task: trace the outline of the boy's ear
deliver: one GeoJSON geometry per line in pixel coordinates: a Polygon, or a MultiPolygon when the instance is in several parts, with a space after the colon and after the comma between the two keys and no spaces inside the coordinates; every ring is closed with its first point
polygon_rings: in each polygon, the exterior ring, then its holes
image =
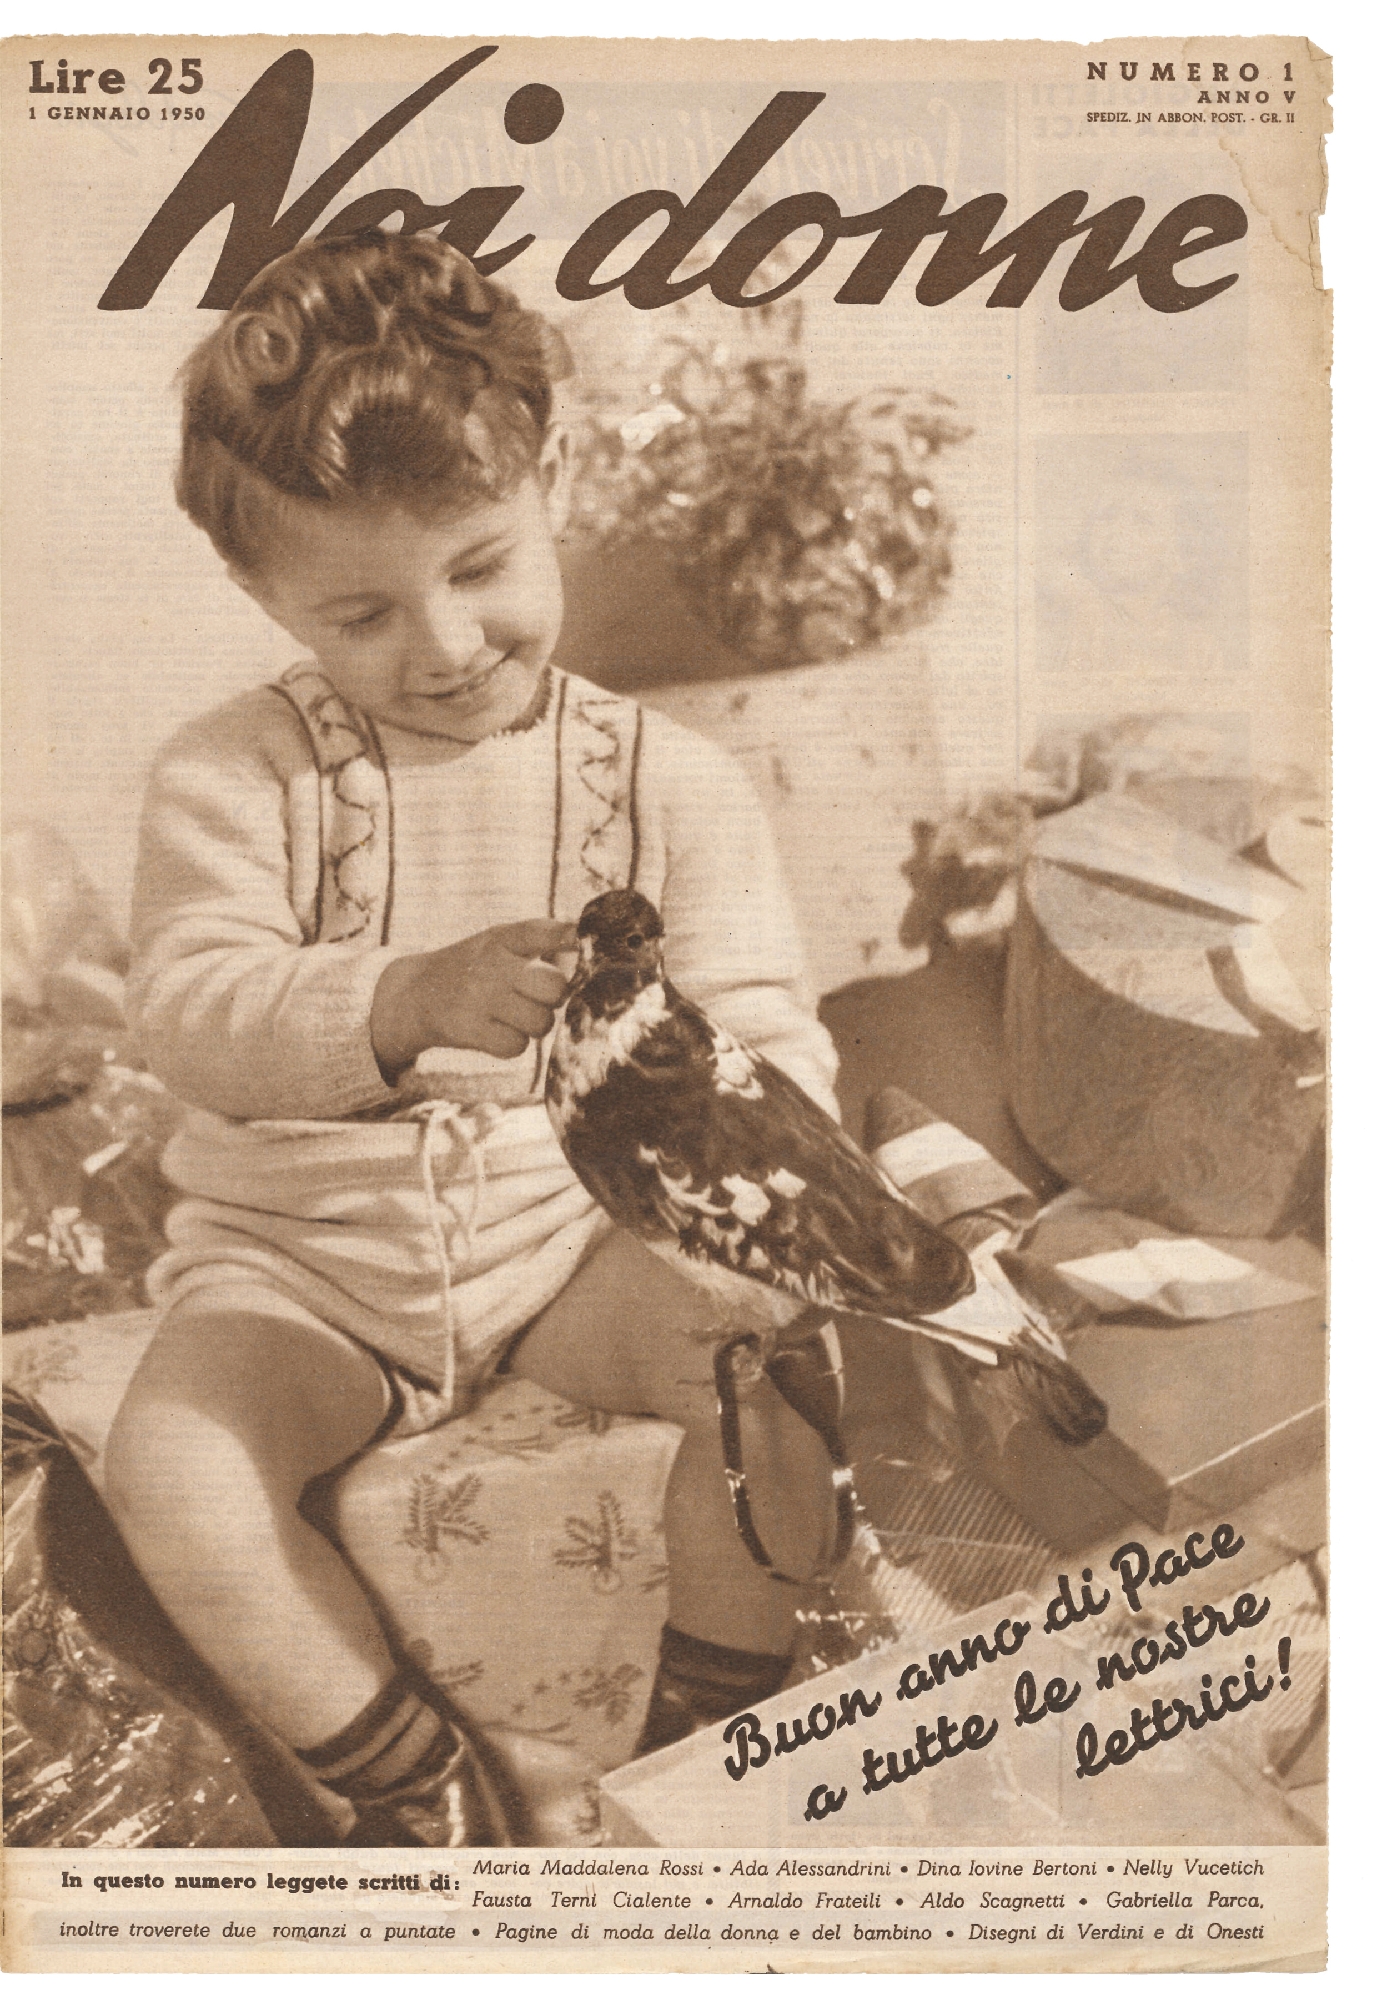
{"type": "Polygon", "coordinates": [[[551,425],[545,439],[537,469],[552,533],[558,537],[567,525],[572,498],[572,455],[570,433],[566,427],[557,423],[551,425]]]}

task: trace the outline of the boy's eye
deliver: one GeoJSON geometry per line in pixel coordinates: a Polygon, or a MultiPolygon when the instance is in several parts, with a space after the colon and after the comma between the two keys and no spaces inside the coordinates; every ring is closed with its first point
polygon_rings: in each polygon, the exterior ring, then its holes
{"type": "Polygon", "coordinates": [[[361,632],[380,623],[387,613],[381,609],[377,609],[343,622],[339,628],[341,632],[348,633],[361,632]]]}
{"type": "Polygon", "coordinates": [[[453,586],[483,582],[494,575],[500,566],[500,559],[487,559],[480,563],[459,569],[451,574],[450,581],[453,586]]]}

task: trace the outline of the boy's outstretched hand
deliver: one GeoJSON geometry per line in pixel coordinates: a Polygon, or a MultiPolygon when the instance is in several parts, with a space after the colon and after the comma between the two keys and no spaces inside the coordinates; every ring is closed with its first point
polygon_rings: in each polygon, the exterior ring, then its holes
{"type": "Polygon", "coordinates": [[[505,1060],[522,1055],[532,1039],[543,1037],[553,1025],[555,1010],[566,995],[568,980],[550,959],[576,948],[575,925],[543,918],[495,927],[437,951],[397,959],[385,968],[375,990],[370,1023],[374,1051],[383,1075],[392,1080],[428,1049],[444,1047],[474,1049],[505,1060]]]}

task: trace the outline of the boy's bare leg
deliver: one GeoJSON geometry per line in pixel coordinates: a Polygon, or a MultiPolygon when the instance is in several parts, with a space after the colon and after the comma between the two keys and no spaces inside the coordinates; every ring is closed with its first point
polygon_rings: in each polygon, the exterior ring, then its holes
{"type": "MultiPolygon", "coordinates": [[[[524,1337],[511,1358],[509,1371],[580,1404],[613,1412],[655,1415],[682,1425],[685,1435],[667,1488],[665,1518],[670,1574],[669,1622],[680,1631],[718,1645],[758,1653],[788,1653],[798,1592],[773,1580],[750,1557],[736,1530],[724,1472],[713,1375],[713,1351],[726,1334],[717,1304],[633,1238],[620,1231],[602,1244],[524,1337]]],[[[778,1567],[795,1577],[810,1574],[828,1543],[833,1523],[828,1460],[816,1434],[765,1379],[741,1396],[741,1427],[752,1509],[761,1538],[778,1567]]]]}
{"type": "Polygon", "coordinates": [[[178,1627],[239,1700],[292,1746],[321,1743],[351,1722],[396,1672],[386,1641],[361,1587],[337,1552],[297,1512],[303,1486],[363,1448],[385,1418],[389,1398],[381,1370],[364,1349],[275,1303],[265,1289],[263,1311],[226,1310],[206,1291],[171,1309],[126,1393],[107,1447],[107,1499],[132,1558],[178,1627]]]}

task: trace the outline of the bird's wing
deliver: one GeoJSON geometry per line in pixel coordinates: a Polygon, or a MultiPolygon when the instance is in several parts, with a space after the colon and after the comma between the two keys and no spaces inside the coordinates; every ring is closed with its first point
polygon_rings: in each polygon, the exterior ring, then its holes
{"type": "Polygon", "coordinates": [[[570,1114],[563,1137],[568,1156],[584,1183],[618,1223],[646,1237],[673,1236],[688,1255],[707,1259],[821,1305],[911,1322],[951,1305],[971,1288],[970,1267],[962,1249],[929,1227],[827,1114],[764,1056],[740,1043],[667,984],[665,1014],[570,1114]]]}

